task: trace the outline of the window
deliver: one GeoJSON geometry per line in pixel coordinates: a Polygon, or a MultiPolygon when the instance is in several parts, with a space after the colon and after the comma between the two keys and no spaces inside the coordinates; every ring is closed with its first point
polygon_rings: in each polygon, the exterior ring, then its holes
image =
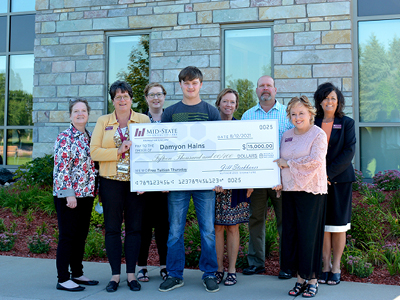
{"type": "Polygon", "coordinates": [[[358,0],[357,33],[358,55],[358,78],[357,85],[359,133],[359,152],[358,167],[363,173],[366,178],[371,178],[379,171],[395,169],[400,169],[400,85],[400,37],[397,30],[400,26],[400,15],[388,18],[386,14],[400,13],[400,6],[397,1],[387,0],[379,3],[380,9],[374,7],[374,1],[366,0],[358,0]]]}
{"type": "MultiPolygon", "coordinates": [[[[133,92],[133,107],[136,111],[143,112],[148,108],[144,98],[143,91],[149,79],[149,34],[138,34],[136,35],[131,35],[109,36],[108,39],[108,87],[117,80],[122,80],[127,82],[132,86],[133,92]]],[[[108,104],[108,112],[112,112],[114,109],[109,97],[108,104]]]]}
{"type": "Polygon", "coordinates": [[[7,0],[0,3],[0,166],[15,166],[23,164],[31,160],[33,144],[32,139],[33,130],[32,115],[32,102],[34,57],[33,53],[35,34],[35,0],[7,0]]]}
{"type": "Polygon", "coordinates": [[[223,29],[224,43],[224,52],[223,75],[224,79],[223,83],[224,87],[232,88],[238,91],[240,99],[238,110],[234,114],[235,118],[240,118],[243,113],[249,108],[257,104],[257,99],[255,91],[258,78],[264,75],[272,75],[272,27],[263,27],[258,24],[257,26],[238,28],[237,26],[233,28],[227,27],[223,29]]]}

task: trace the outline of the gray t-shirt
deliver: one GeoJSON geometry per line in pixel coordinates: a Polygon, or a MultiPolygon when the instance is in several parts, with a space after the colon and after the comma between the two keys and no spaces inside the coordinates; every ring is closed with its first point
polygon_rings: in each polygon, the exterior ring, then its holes
{"type": "Polygon", "coordinates": [[[221,120],[219,112],[216,108],[206,102],[202,101],[195,105],[186,105],[181,101],[165,109],[162,116],[162,122],[185,122],[206,121],[210,121],[221,120]]]}

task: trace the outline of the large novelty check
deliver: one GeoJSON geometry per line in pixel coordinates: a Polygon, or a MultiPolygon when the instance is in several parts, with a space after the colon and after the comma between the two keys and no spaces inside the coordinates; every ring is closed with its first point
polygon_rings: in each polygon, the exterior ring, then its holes
{"type": "Polygon", "coordinates": [[[130,150],[131,161],[130,165],[131,191],[163,191],[186,190],[209,190],[219,185],[226,189],[233,188],[261,188],[272,187],[280,183],[279,167],[272,161],[279,157],[279,145],[278,124],[276,120],[253,120],[249,121],[220,121],[169,123],[150,123],[130,124],[130,139],[132,143],[130,150]]]}

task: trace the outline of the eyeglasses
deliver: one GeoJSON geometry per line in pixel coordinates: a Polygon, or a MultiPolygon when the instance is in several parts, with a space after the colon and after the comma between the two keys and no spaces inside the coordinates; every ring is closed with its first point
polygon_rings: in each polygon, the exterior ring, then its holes
{"type": "Polygon", "coordinates": [[[154,99],[156,96],[158,99],[164,97],[164,94],[162,93],[151,93],[146,96],[150,99],[154,99]]]}
{"type": "Polygon", "coordinates": [[[114,98],[114,100],[119,101],[121,101],[123,98],[126,102],[127,101],[131,99],[129,95],[125,95],[123,96],[118,96],[114,98]]]}

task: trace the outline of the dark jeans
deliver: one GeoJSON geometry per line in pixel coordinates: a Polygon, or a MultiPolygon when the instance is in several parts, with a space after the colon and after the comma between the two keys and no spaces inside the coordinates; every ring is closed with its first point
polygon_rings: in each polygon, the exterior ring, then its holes
{"type": "Polygon", "coordinates": [[[121,226],[124,218],[125,224],[125,242],[124,246],[126,263],[126,273],[135,273],[135,268],[139,253],[141,241],[141,229],[143,201],[143,197],[135,192],[130,192],[130,181],[124,181],[112,180],[100,177],[100,194],[102,201],[104,211],[105,235],[105,239],[106,251],[113,275],[119,275],[121,272],[121,257],[122,253],[121,226]]]}
{"type": "Polygon", "coordinates": [[[54,195],[54,201],[56,209],[59,229],[59,240],[57,249],[56,264],[58,275],[58,282],[62,283],[70,279],[69,266],[71,269],[72,277],[79,277],[83,275],[83,267],[82,262],[84,253],[85,241],[88,233],[94,197],[77,198],[77,206],[72,209],[66,206],[67,203],[66,198],[59,198],[54,195]]]}
{"type": "Polygon", "coordinates": [[[156,192],[147,192],[140,196],[143,197],[145,202],[142,217],[142,223],[141,244],[138,262],[138,266],[146,266],[148,257],[149,249],[152,238],[152,230],[154,227],[155,237],[159,257],[160,265],[166,265],[167,249],[167,244],[169,231],[168,212],[168,193],[156,192]]]}

